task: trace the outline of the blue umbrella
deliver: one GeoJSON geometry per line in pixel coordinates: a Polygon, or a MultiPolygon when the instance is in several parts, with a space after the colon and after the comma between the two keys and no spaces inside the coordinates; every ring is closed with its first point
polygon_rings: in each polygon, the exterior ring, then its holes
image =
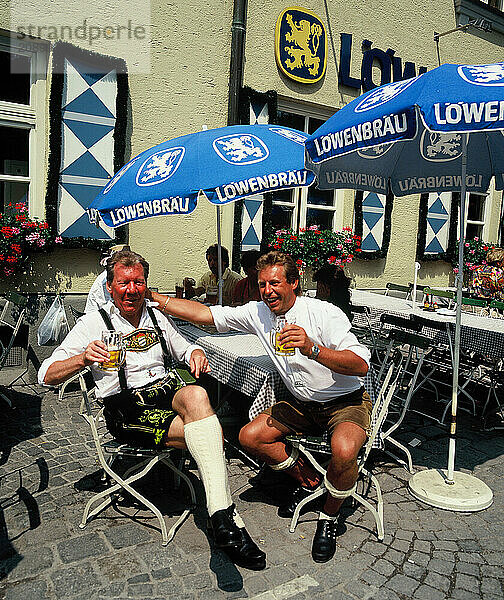
{"type": "MultiPolygon", "coordinates": [[[[504,63],[483,65],[458,65],[446,64],[414,78],[381,86],[355,99],[335,114],[306,140],[306,166],[316,173],[318,187],[322,189],[351,188],[385,194],[390,190],[397,196],[440,191],[461,191],[459,222],[459,273],[463,273],[463,249],[466,192],[486,192],[493,176],[496,189],[504,189],[504,63]]],[[[459,364],[462,288],[462,277],[457,280],[457,303],[453,368],[452,413],[447,475],[431,470],[416,474],[410,481],[410,489],[416,497],[433,505],[454,510],[478,510],[491,504],[492,492],[475,478],[454,471],[456,418],[459,364]]]]}
{"type": "Polygon", "coordinates": [[[102,219],[109,227],[116,227],[142,219],[154,216],[189,214],[195,209],[198,198],[205,197],[214,204],[222,205],[251,195],[302,186],[309,186],[314,180],[314,174],[304,169],[304,143],[307,136],[301,132],[283,126],[267,125],[237,125],[194,133],[176,138],[153,147],[134,158],[117,172],[91,204],[88,210],[91,220],[102,219]]]}
{"type": "Polygon", "coordinates": [[[386,194],[389,189],[397,196],[427,192],[460,191],[464,182],[468,192],[486,193],[491,179],[495,175],[496,190],[504,187],[504,63],[488,65],[443,65],[415,78],[388,84],[367,92],[342,108],[310,136],[306,143],[307,157],[305,165],[316,173],[320,189],[353,188],[386,194]],[[462,164],[464,157],[467,162],[466,178],[462,182],[462,164]]]}
{"type": "Polygon", "coordinates": [[[167,141],[143,152],[123,166],[105,186],[88,208],[90,222],[95,222],[101,218],[107,225],[113,228],[146,218],[171,215],[190,214],[196,207],[198,198],[204,197],[217,206],[217,223],[219,279],[219,302],[222,303],[222,288],[220,252],[221,245],[219,207],[230,202],[256,194],[309,185],[314,181],[314,174],[304,168],[304,145],[307,135],[302,132],[283,126],[269,125],[236,125],[193,133],[167,141]]]}

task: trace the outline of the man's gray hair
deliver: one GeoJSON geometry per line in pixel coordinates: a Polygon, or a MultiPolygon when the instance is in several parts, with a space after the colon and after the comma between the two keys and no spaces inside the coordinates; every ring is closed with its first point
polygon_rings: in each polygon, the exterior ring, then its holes
{"type": "Polygon", "coordinates": [[[114,269],[116,264],[120,264],[127,267],[132,267],[139,264],[143,267],[144,277],[147,282],[149,271],[149,263],[140,255],[129,250],[123,250],[115,253],[108,261],[106,266],[107,274],[107,282],[111,284],[114,277],[114,269]]]}

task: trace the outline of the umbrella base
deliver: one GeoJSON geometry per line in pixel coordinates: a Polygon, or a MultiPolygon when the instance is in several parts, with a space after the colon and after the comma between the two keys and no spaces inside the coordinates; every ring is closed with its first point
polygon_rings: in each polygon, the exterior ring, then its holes
{"type": "Polygon", "coordinates": [[[483,510],[489,507],[493,501],[493,493],[487,485],[474,476],[460,472],[454,472],[453,483],[447,483],[447,470],[430,469],[415,473],[410,479],[408,485],[410,493],[419,500],[435,507],[453,511],[472,512],[483,510]]]}

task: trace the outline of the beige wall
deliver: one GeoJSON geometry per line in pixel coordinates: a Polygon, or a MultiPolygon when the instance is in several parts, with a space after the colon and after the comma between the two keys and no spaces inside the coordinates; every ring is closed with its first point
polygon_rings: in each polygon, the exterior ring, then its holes
{"type": "MultiPolygon", "coordinates": [[[[202,2],[198,0],[170,3],[153,0],[151,6],[152,40],[148,47],[150,54],[150,73],[144,74],[132,73],[129,78],[131,114],[129,124],[131,143],[129,158],[166,139],[201,129],[203,125],[218,127],[226,124],[232,12],[233,0],[202,2]]],[[[380,49],[394,48],[401,59],[415,62],[417,66],[435,67],[437,63],[433,32],[447,30],[455,26],[453,0],[415,2],[372,0],[361,2],[311,0],[301,4],[316,13],[327,26],[334,43],[334,51],[329,38],[327,73],[322,81],[312,85],[301,84],[285,78],[277,69],[274,52],[274,31],[278,14],[292,4],[272,0],[249,0],[246,45],[245,84],[259,91],[276,90],[281,96],[337,108],[349,101],[356,93],[348,88],[339,88],[337,82],[340,32],[352,33],[353,37],[351,76],[360,77],[361,41],[368,38],[380,49]]],[[[173,289],[176,280],[186,275],[198,276],[206,267],[204,253],[207,246],[216,241],[216,208],[202,200],[192,216],[153,218],[130,225],[129,242],[133,249],[143,254],[151,263],[151,283],[162,289],[173,289]]],[[[419,196],[395,198],[392,219],[392,237],[387,260],[357,261],[349,268],[358,286],[381,287],[387,281],[406,282],[412,280],[415,254],[419,196]]],[[[60,288],[67,291],[86,291],[99,270],[97,251],[60,251],[36,257],[30,273],[15,283],[22,290],[38,285],[46,289],[60,288]]],[[[502,60],[502,48],[480,35],[455,33],[441,38],[440,49],[442,62],[489,62],[502,60]]],[[[424,263],[419,279],[434,284],[446,283],[452,270],[446,263],[424,263]]],[[[223,242],[231,251],[234,206],[229,204],[222,210],[223,242]]],[[[492,224],[489,240],[496,240],[501,192],[491,206],[492,224]]],[[[345,192],[344,224],[351,225],[353,216],[353,192],[345,192]]],[[[9,28],[8,1],[0,0],[0,27],[9,28]]],[[[42,11],[45,0],[36,0],[38,10],[42,11]]]]}
{"type": "MultiPolygon", "coordinates": [[[[443,32],[456,26],[453,0],[443,0],[416,2],[369,0],[349,3],[342,0],[327,2],[317,0],[301,3],[302,7],[314,11],[327,27],[329,37],[327,71],[325,77],[315,84],[302,84],[286,78],[276,66],[274,51],[274,31],[277,18],[283,10],[297,4],[264,0],[249,3],[248,13],[245,84],[259,91],[276,90],[281,95],[301,101],[325,105],[338,109],[352,99],[356,94],[351,88],[338,86],[338,74],[341,32],[353,34],[352,45],[351,77],[360,78],[361,44],[364,39],[372,40],[374,46],[386,51],[390,47],[405,61],[431,69],[437,66],[436,46],[433,40],[434,31],[443,32]],[[330,41],[332,35],[334,51],[330,41]]],[[[386,282],[406,283],[413,281],[419,206],[419,195],[395,198],[392,219],[391,243],[385,260],[355,261],[348,270],[358,287],[384,287],[386,282]]],[[[504,41],[501,35],[500,46],[494,43],[500,39],[495,35],[457,32],[440,39],[441,62],[466,63],[487,63],[501,61],[503,54],[502,45],[504,41]]],[[[448,284],[452,279],[451,265],[438,261],[422,263],[418,282],[434,285],[448,284]]],[[[492,222],[487,241],[496,241],[498,234],[499,211],[502,195],[494,192],[490,209],[492,222]]],[[[353,225],[353,192],[345,192],[344,225],[353,225]]],[[[379,84],[379,71],[375,70],[374,81],[379,84]]]]}

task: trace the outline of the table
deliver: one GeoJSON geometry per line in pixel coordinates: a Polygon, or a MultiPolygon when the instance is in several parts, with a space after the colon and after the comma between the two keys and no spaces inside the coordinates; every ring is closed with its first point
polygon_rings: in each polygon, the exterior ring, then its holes
{"type": "MultiPolygon", "coordinates": [[[[504,358],[504,319],[499,319],[481,316],[463,312],[461,317],[461,347],[494,358],[504,358]]],[[[380,317],[383,312],[408,317],[413,314],[436,321],[450,324],[452,339],[454,335],[455,317],[439,315],[439,313],[423,311],[418,305],[412,308],[412,301],[383,295],[363,290],[353,289],[351,293],[352,304],[360,306],[367,306],[371,312],[371,325],[379,325],[380,317]]],[[[421,333],[434,339],[442,333],[435,329],[421,333]]]]}
{"type": "Polygon", "coordinates": [[[278,401],[286,398],[288,393],[278,372],[265,352],[257,336],[239,332],[217,333],[211,334],[194,325],[188,323],[179,325],[180,332],[189,340],[200,345],[205,350],[212,370],[210,376],[254,399],[248,415],[251,420],[266,408],[278,401]]]}
{"type": "MultiPolygon", "coordinates": [[[[180,323],[178,326],[182,334],[189,340],[200,345],[205,351],[212,369],[211,374],[216,380],[228,385],[253,399],[249,412],[249,420],[253,419],[276,402],[287,398],[288,391],[272,362],[265,352],[258,337],[252,334],[246,334],[239,332],[217,333],[210,333],[190,323],[180,323]]],[[[364,385],[374,404],[376,397],[374,372],[370,369],[364,379],[364,385]]],[[[378,435],[373,445],[377,447],[382,447],[381,435],[378,435]]]]}

